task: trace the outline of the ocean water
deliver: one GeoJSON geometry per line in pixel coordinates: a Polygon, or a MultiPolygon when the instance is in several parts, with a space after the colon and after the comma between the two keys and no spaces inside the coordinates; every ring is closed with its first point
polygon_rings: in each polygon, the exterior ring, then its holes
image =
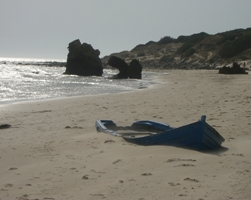
{"type": "Polygon", "coordinates": [[[64,66],[65,60],[50,59],[52,60],[44,59],[33,59],[11,58],[0,58],[0,104],[6,104],[23,101],[28,101],[67,97],[85,95],[106,94],[137,90],[148,87],[153,84],[154,84],[153,79],[159,73],[153,72],[142,72],[142,80],[126,79],[121,80],[107,79],[113,75],[118,74],[117,70],[104,69],[104,73],[102,77],[98,77],[94,76],[90,77],[85,77],[73,75],[63,75],[65,68],[64,66]]]}

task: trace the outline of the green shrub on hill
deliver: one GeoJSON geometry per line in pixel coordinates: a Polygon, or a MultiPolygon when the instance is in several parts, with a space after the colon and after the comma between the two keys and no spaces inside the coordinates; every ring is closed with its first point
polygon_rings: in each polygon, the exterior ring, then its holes
{"type": "Polygon", "coordinates": [[[219,53],[222,58],[229,58],[234,56],[250,48],[251,48],[251,31],[240,36],[233,40],[229,40],[225,42],[225,43],[220,50],[219,53]]]}
{"type": "Polygon", "coordinates": [[[184,54],[185,57],[188,57],[194,54],[195,52],[196,54],[196,50],[193,48],[189,48],[184,54]]]}
{"type": "Polygon", "coordinates": [[[153,45],[157,42],[151,41],[150,41],[145,44],[139,44],[132,49],[131,51],[136,51],[142,49],[147,46],[152,45],[153,45]]]}
{"type": "MultiPolygon", "coordinates": [[[[184,42],[184,44],[178,49],[176,53],[178,54],[182,54],[186,52],[187,50],[191,48],[196,44],[204,39],[210,35],[204,32],[201,32],[201,33],[190,35],[192,36],[180,36],[177,40],[177,41],[184,42]]],[[[192,49],[191,52],[193,51],[192,49]]]]}
{"type": "Polygon", "coordinates": [[[170,37],[171,36],[166,36],[162,38],[158,41],[158,44],[167,44],[175,42],[175,39],[170,37]]]}
{"type": "Polygon", "coordinates": [[[142,44],[140,44],[136,46],[130,51],[136,51],[141,49],[146,45],[142,44]]]}
{"type": "Polygon", "coordinates": [[[244,29],[238,29],[234,30],[225,32],[219,34],[222,38],[216,43],[219,44],[219,45],[225,43],[223,42],[231,41],[235,40],[238,37],[242,35],[244,31],[242,30],[244,29]]]}
{"type": "Polygon", "coordinates": [[[144,45],[147,46],[155,44],[157,42],[151,41],[148,42],[144,45]]]}
{"type": "Polygon", "coordinates": [[[137,57],[142,57],[146,55],[144,52],[139,52],[137,55],[137,57]]]}
{"type": "Polygon", "coordinates": [[[179,36],[176,40],[177,43],[183,43],[187,41],[188,41],[191,36],[179,36]]]}

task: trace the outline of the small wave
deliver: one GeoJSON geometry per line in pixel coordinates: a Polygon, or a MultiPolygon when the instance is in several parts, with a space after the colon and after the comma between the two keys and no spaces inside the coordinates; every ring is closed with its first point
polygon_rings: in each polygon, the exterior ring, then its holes
{"type": "MultiPolygon", "coordinates": [[[[34,61],[13,59],[15,60],[8,60],[9,64],[1,65],[0,69],[2,86],[0,89],[0,96],[1,102],[9,102],[34,100],[63,97],[110,93],[115,93],[134,90],[139,88],[139,83],[142,83],[146,87],[152,84],[152,79],[156,73],[143,72],[143,80],[127,79],[121,80],[107,79],[117,73],[117,70],[105,69],[102,77],[85,77],[73,75],[64,75],[65,68],[59,67],[53,67],[41,66],[38,64],[42,60],[34,61]],[[35,65],[29,65],[35,62],[35,65]],[[14,61],[17,64],[13,64],[14,61]],[[23,64],[28,62],[29,64],[23,64]]],[[[0,59],[0,63],[4,61],[0,59]]],[[[43,60],[44,63],[48,61],[43,60]]]]}
{"type": "Polygon", "coordinates": [[[5,65],[17,65],[21,66],[25,65],[44,66],[51,67],[55,66],[60,67],[64,67],[66,63],[66,60],[64,59],[49,59],[29,58],[2,58],[4,57],[0,58],[0,64],[5,65]]]}

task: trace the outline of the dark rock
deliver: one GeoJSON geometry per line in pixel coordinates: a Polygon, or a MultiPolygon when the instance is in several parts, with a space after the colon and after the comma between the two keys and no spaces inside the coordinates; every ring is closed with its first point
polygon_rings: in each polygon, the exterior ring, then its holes
{"type": "Polygon", "coordinates": [[[219,69],[219,73],[222,74],[248,74],[248,72],[246,72],[244,68],[241,68],[239,64],[235,62],[234,62],[232,67],[227,67],[225,66],[219,69]]]}
{"type": "Polygon", "coordinates": [[[128,66],[126,62],[122,59],[115,56],[111,56],[108,61],[108,64],[114,68],[118,69],[119,71],[120,72],[116,75],[111,78],[126,79],[128,78],[128,66]]]}
{"type": "Polygon", "coordinates": [[[0,129],[6,129],[11,128],[11,125],[7,124],[0,124],[0,129]]]}
{"type": "Polygon", "coordinates": [[[130,64],[128,68],[128,74],[129,78],[136,79],[141,79],[142,77],[141,73],[142,71],[142,67],[138,60],[137,59],[133,59],[130,64]]]}
{"type": "Polygon", "coordinates": [[[83,76],[102,76],[103,72],[103,68],[101,63],[101,59],[99,58],[100,52],[99,50],[95,50],[90,44],[85,43],[81,44],[80,40],[78,39],[68,44],[70,45],[68,47],[69,52],[67,57],[66,70],[64,74],[71,74],[83,76]]]}
{"type": "Polygon", "coordinates": [[[131,62],[129,66],[128,65],[124,60],[115,56],[111,56],[108,60],[108,65],[119,70],[119,73],[110,78],[119,79],[126,79],[128,78],[141,79],[142,66],[141,65],[138,60],[134,59],[131,62]]]}

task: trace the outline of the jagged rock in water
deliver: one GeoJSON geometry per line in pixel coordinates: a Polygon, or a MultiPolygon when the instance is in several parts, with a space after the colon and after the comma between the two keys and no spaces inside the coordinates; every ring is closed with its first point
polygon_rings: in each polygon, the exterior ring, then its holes
{"type": "Polygon", "coordinates": [[[125,79],[129,78],[128,77],[128,66],[126,62],[122,59],[115,56],[111,56],[108,61],[108,64],[114,68],[118,69],[119,71],[119,73],[118,74],[113,76],[112,78],[125,79]]]}
{"type": "Polygon", "coordinates": [[[99,50],[95,50],[90,44],[85,43],[81,44],[80,40],[78,39],[68,44],[70,45],[68,47],[69,52],[67,57],[66,70],[64,74],[71,74],[83,76],[102,76],[103,72],[103,68],[101,63],[101,59],[99,58],[100,52],[99,50]]]}
{"type": "Polygon", "coordinates": [[[119,71],[119,73],[110,78],[119,79],[125,79],[130,78],[141,79],[142,66],[141,65],[138,60],[134,59],[131,62],[129,66],[128,65],[124,60],[115,56],[111,56],[108,61],[108,64],[114,68],[118,69],[119,71]]]}
{"type": "Polygon", "coordinates": [[[241,68],[239,64],[235,62],[234,62],[232,67],[227,67],[225,66],[219,69],[219,73],[222,74],[248,74],[248,72],[246,72],[244,68],[241,68]]]}
{"type": "Polygon", "coordinates": [[[129,78],[134,79],[141,79],[142,77],[142,73],[141,75],[142,70],[142,66],[138,60],[137,59],[133,59],[130,64],[128,68],[128,74],[129,78]]]}

